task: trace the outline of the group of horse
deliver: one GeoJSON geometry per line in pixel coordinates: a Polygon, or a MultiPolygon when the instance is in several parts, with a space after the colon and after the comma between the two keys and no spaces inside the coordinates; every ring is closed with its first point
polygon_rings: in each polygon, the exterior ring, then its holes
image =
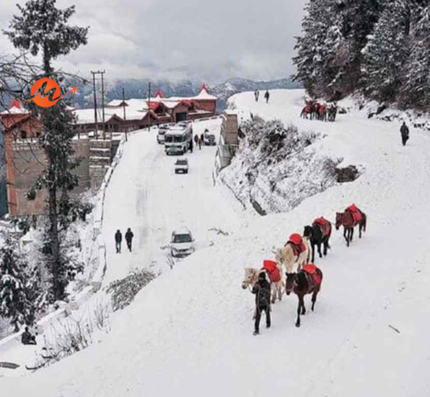
{"type": "Polygon", "coordinates": [[[333,103],[329,105],[325,103],[319,103],[316,101],[308,101],[302,111],[300,116],[307,119],[314,120],[327,121],[334,122],[336,118],[338,109],[337,108],[337,104],[333,103]]]}
{"type": "MultiPolygon", "coordinates": [[[[313,311],[322,282],[323,276],[321,269],[314,265],[316,249],[320,258],[326,255],[330,246],[329,242],[332,231],[332,225],[330,221],[322,217],[314,220],[312,224],[304,227],[303,236],[292,234],[284,247],[274,250],[275,261],[268,260],[264,261],[264,265],[262,269],[250,268],[245,268],[245,275],[242,285],[243,289],[252,288],[257,281],[260,273],[265,271],[271,286],[271,304],[282,300],[283,290],[288,296],[292,292],[298,296],[298,302],[296,326],[300,328],[300,316],[306,313],[304,301],[304,296],[312,293],[312,311],[313,311]],[[273,271],[265,263],[276,265],[276,270],[280,277],[273,278],[273,271]],[[286,280],[282,275],[282,269],[285,270],[286,280]]],[[[336,213],[335,227],[337,231],[342,225],[344,229],[343,235],[348,247],[353,239],[354,229],[357,225],[359,229],[359,238],[363,237],[361,232],[366,231],[367,216],[352,203],[344,212],[336,213]]]]}

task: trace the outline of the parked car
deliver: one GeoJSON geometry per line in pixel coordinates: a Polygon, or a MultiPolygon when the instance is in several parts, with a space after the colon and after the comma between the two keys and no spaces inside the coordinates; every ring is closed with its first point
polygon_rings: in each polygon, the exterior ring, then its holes
{"type": "Polygon", "coordinates": [[[160,144],[164,144],[165,140],[165,135],[168,130],[169,130],[170,126],[168,125],[161,125],[159,128],[157,136],[157,142],[160,144]]]}
{"type": "Polygon", "coordinates": [[[189,169],[188,160],[187,158],[180,158],[176,160],[175,165],[175,173],[185,173],[187,174],[189,169]]]}
{"type": "Polygon", "coordinates": [[[210,131],[206,130],[203,135],[203,141],[204,145],[216,145],[216,139],[214,134],[209,132],[210,131]]]}
{"type": "Polygon", "coordinates": [[[195,250],[194,244],[194,240],[190,230],[185,227],[176,230],[172,233],[170,246],[171,248],[171,253],[172,257],[183,257],[192,254],[195,250]]]}

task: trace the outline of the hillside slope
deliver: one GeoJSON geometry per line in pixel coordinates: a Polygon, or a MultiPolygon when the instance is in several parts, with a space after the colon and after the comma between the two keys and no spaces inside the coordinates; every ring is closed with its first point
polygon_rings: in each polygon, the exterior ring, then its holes
{"type": "Polygon", "coordinates": [[[320,151],[336,157],[345,157],[344,164],[361,164],[366,171],[356,182],[333,187],[304,201],[289,213],[270,215],[246,222],[240,231],[232,234],[213,246],[197,252],[147,286],[137,297],[135,303],[123,312],[112,332],[104,341],[51,367],[18,381],[11,378],[0,379],[0,387],[6,396],[92,397],[143,396],[248,396],[285,395],[319,397],[363,396],[420,397],[428,394],[430,386],[427,370],[430,357],[430,348],[426,342],[430,325],[429,260],[430,207],[428,203],[430,171],[430,139],[418,131],[411,131],[410,145],[403,148],[394,127],[378,120],[368,120],[358,113],[343,115],[333,124],[298,119],[303,91],[273,91],[270,104],[255,104],[251,92],[236,96],[234,100],[243,117],[252,112],[266,118],[274,117],[329,135],[321,142],[320,151]],[[351,247],[346,249],[341,232],[334,232],[330,256],[317,261],[325,275],[315,312],[306,314],[299,329],[294,326],[297,301],[293,295],[273,307],[273,327],[257,337],[252,336],[253,296],[240,288],[245,265],[259,267],[263,258],[271,257],[272,248],[282,246],[291,232],[302,232],[303,226],[322,214],[333,221],[335,211],[343,209],[353,202],[369,215],[368,231],[361,240],[355,239],[351,247]]]}

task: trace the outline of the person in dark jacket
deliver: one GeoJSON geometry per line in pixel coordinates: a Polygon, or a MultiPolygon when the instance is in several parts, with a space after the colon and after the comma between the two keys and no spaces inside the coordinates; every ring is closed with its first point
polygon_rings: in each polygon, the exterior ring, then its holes
{"type": "Polygon", "coordinates": [[[25,330],[23,334],[22,335],[21,340],[22,344],[27,345],[34,345],[38,344],[36,342],[35,336],[30,333],[28,327],[25,327],[25,330]]]}
{"type": "Polygon", "coordinates": [[[121,253],[122,233],[121,235],[119,228],[115,234],[115,239],[116,253],[121,253]]]}
{"type": "Polygon", "coordinates": [[[405,146],[407,141],[408,141],[409,137],[409,128],[407,127],[405,122],[404,121],[400,129],[402,140],[403,146],[405,146]]]}
{"type": "Polygon", "coordinates": [[[270,96],[269,92],[267,89],[266,92],[264,96],[266,100],[266,103],[268,103],[270,96]]]}
{"type": "Polygon", "coordinates": [[[257,101],[258,103],[259,95],[259,90],[257,89],[255,89],[254,94],[256,103],[257,101]]]}
{"type": "Polygon", "coordinates": [[[131,228],[128,228],[126,233],[125,236],[125,241],[126,239],[127,246],[130,252],[132,251],[132,240],[134,236],[134,235],[131,230],[131,228]]]}
{"type": "Polygon", "coordinates": [[[270,310],[270,306],[271,288],[269,283],[266,278],[265,272],[261,272],[257,281],[252,290],[252,293],[256,295],[255,301],[256,303],[256,314],[254,328],[254,335],[259,335],[259,326],[262,312],[264,311],[266,315],[266,327],[270,329],[271,323],[270,310]]]}

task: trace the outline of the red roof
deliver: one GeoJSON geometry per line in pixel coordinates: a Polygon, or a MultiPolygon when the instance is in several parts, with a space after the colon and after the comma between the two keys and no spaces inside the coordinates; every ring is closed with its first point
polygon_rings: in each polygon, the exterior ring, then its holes
{"type": "Polygon", "coordinates": [[[8,108],[14,108],[12,107],[20,108],[21,110],[22,106],[22,105],[20,101],[16,98],[14,98],[10,103],[10,107],[8,108]]]}
{"type": "Polygon", "coordinates": [[[163,92],[162,91],[160,87],[155,94],[155,98],[156,97],[164,98],[165,97],[163,92]]]}
{"type": "Polygon", "coordinates": [[[207,88],[206,84],[203,84],[201,88],[201,91],[204,90],[208,93],[209,93],[208,86],[207,88]]]}
{"type": "Polygon", "coordinates": [[[181,104],[189,107],[192,106],[192,101],[190,100],[181,100],[180,103],[181,104]]]}
{"type": "Polygon", "coordinates": [[[148,102],[148,105],[149,109],[154,111],[160,106],[160,102],[148,102]]]}

